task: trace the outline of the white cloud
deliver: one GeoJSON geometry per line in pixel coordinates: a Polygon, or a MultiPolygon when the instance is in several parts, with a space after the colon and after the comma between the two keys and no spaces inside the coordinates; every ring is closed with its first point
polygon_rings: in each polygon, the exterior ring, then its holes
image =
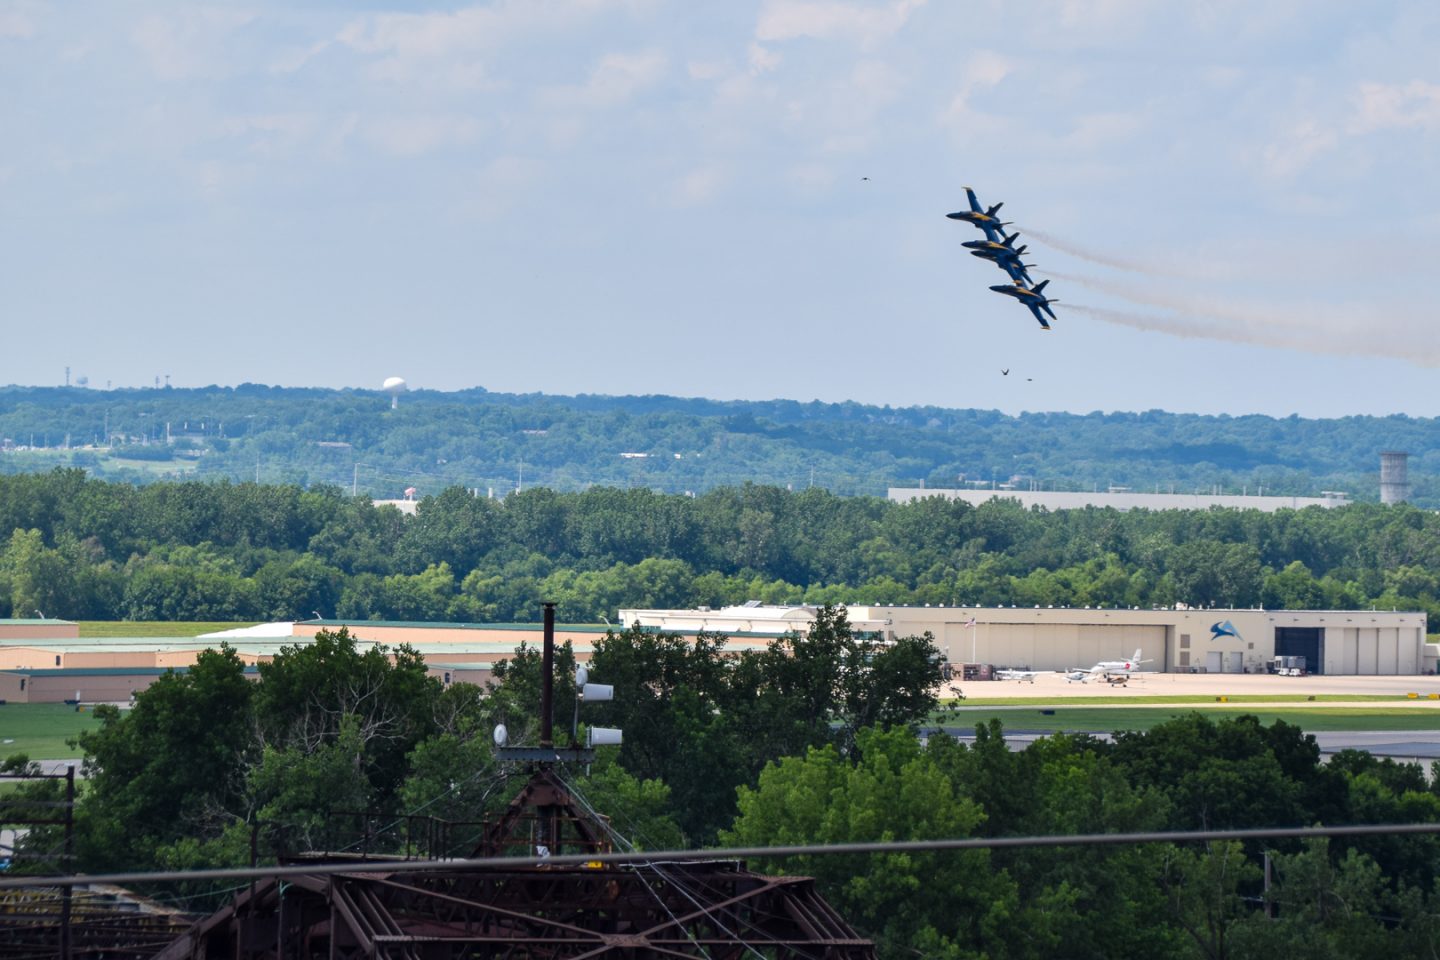
{"type": "Polygon", "coordinates": [[[15,39],[28,39],[35,36],[37,29],[35,20],[26,7],[18,5],[10,9],[0,10],[0,39],[8,38],[15,39]]]}
{"type": "Polygon", "coordinates": [[[355,52],[375,58],[375,76],[402,84],[425,78],[464,88],[486,75],[479,60],[526,39],[533,34],[548,35],[571,29],[598,12],[621,5],[613,0],[500,0],[492,5],[474,6],[452,12],[394,13],[365,16],[352,21],[340,30],[335,41],[355,52]]]}
{"type": "Polygon", "coordinates": [[[789,180],[803,195],[823,195],[835,184],[837,178],[834,170],[824,165],[811,163],[797,165],[790,168],[787,175],[789,180]]]}
{"type": "Polygon", "coordinates": [[[675,205],[683,207],[699,206],[711,201],[723,186],[724,174],[720,169],[714,166],[706,166],[691,171],[674,184],[670,192],[671,200],[675,205]]]}
{"type": "Polygon", "coordinates": [[[237,138],[246,142],[246,147],[250,153],[260,156],[275,156],[290,153],[307,141],[311,139],[318,124],[318,118],[313,114],[295,112],[258,115],[235,116],[223,120],[220,125],[220,132],[223,136],[237,138]]]}
{"type": "Polygon", "coordinates": [[[902,28],[914,11],[925,4],[925,0],[893,0],[889,3],[877,5],[829,0],[769,0],[760,14],[755,31],[756,38],[761,41],[783,41],[806,37],[818,39],[847,39],[867,45],[892,36],[902,28]]]}
{"type": "Polygon", "coordinates": [[[416,157],[445,147],[474,142],[479,136],[482,128],[478,121],[469,116],[448,114],[389,114],[362,120],[359,125],[359,133],[361,137],[382,151],[399,157],[416,157]]]}
{"type": "Polygon", "coordinates": [[[1294,175],[1306,166],[1317,156],[1334,148],[1338,142],[1339,137],[1335,127],[1313,119],[1305,119],[1292,124],[1279,140],[1273,141],[1263,149],[1262,156],[1267,172],[1272,176],[1284,178],[1294,175]]]}
{"type": "Polygon", "coordinates": [[[188,7],[177,13],[145,16],[131,30],[130,39],[143,53],[156,77],[162,80],[173,81],[216,75],[223,72],[225,46],[233,32],[256,19],[254,13],[218,8],[188,7]]]}
{"type": "Polygon", "coordinates": [[[1143,126],[1141,116],[1125,113],[1096,113],[1076,117],[1074,128],[1064,139],[1065,146],[1072,149],[1089,150],[1115,145],[1134,136],[1143,126]]]}
{"type": "Polygon", "coordinates": [[[513,155],[496,157],[475,175],[472,188],[462,198],[462,205],[465,211],[474,217],[485,220],[500,219],[517,206],[528,191],[543,179],[542,165],[535,160],[513,155]]]}
{"type": "Polygon", "coordinates": [[[1239,68],[1234,66],[1217,64],[1208,67],[1201,71],[1201,77],[1206,84],[1217,89],[1231,89],[1240,83],[1246,76],[1245,72],[1239,68]]]}
{"type": "Polygon", "coordinates": [[[273,60],[270,67],[271,73],[287,74],[296,72],[333,45],[333,40],[322,40],[303,47],[296,47],[286,50],[282,50],[273,60]]]}
{"type": "Polygon", "coordinates": [[[970,100],[976,91],[996,86],[1012,73],[1013,66],[1010,60],[998,53],[988,50],[979,50],[974,53],[967,62],[960,85],[949,105],[948,114],[953,117],[962,117],[970,112],[970,100]]]}
{"type": "Polygon", "coordinates": [[[687,75],[691,80],[702,81],[720,80],[727,72],[729,68],[725,63],[717,61],[691,61],[686,64],[687,75]]]}
{"type": "Polygon", "coordinates": [[[1309,165],[1315,158],[1339,147],[1343,142],[1381,132],[1397,130],[1440,131],[1440,86],[1420,79],[1413,79],[1405,83],[1389,84],[1362,81],[1355,89],[1348,114],[1342,120],[1326,122],[1310,116],[1290,124],[1281,137],[1264,148],[1262,154],[1267,171],[1273,176],[1290,177],[1309,165]]]}
{"type": "Polygon", "coordinates": [[[748,61],[751,73],[755,75],[773,70],[782,63],[782,55],[762,46],[758,43],[752,42],[748,48],[748,61]]]}
{"type": "Polygon", "coordinates": [[[1358,134],[1390,129],[1411,129],[1434,130],[1440,129],[1440,86],[1417,79],[1404,84],[1361,83],[1357,94],[1355,114],[1349,129],[1358,134]]]}
{"type": "Polygon", "coordinates": [[[639,54],[608,54],[602,58],[583,85],[551,88],[541,96],[553,106],[613,107],[626,103],[641,91],[656,84],[663,77],[668,65],[667,57],[658,50],[639,54]]]}

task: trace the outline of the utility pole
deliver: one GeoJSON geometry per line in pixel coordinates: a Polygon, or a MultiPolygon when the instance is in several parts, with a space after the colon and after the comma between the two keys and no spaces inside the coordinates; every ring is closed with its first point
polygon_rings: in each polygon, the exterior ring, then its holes
{"type": "MultiPolygon", "coordinates": [[[[65,875],[74,874],[74,814],[75,792],[75,766],[69,765],[65,770],[66,792],[64,825],[65,829],[64,851],[65,875]]],[[[61,960],[72,960],[71,926],[73,885],[67,885],[64,889],[61,913],[61,960]]]]}

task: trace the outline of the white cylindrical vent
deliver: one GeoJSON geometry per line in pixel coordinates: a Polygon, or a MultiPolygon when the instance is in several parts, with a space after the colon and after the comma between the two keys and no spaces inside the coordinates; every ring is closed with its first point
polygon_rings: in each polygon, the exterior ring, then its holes
{"type": "Polygon", "coordinates": [[[583,683],[581,697],[586,703],[609,701],[613,700],[613,685],[583,683]]]}
{"type": "Polygon", "coordinates": [[[622,730],[613,728],[589,727],[587,733],[587,746],[592,747],[606,745],[620,745],[622,741],[622,730]]]}

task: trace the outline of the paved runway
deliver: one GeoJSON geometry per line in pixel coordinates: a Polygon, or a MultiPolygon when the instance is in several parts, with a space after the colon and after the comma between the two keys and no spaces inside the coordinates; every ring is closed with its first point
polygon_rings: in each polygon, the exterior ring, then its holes
{"type": "MultiPolygon", "coordinates": [[[[1163,706],[1143,701],[1153,697],[1204,696],[1215,700],[1174,705],[1179,709],[1232,708],[1253,704],[1256,709],[1272,710],[1309,706],[1305,699],[1280,701],[1253,699],[1258,697],[1343,695],[1376,698],[1339,701],[1317,701],[1317,705],[1339,709],[1377,707],[1436,712],[1434,730],[1375,731],[1329,731],[1313,733],[1324,755],[1344,749],[1362,749],[1377,755],[1424,762],[1440,759],[1440,676],[1321,676],[1285,677],[1263,674],[1137,674],[1123,684],[1069,682],[1062,672],[1037,675],[1034,681],[984,681],[942,685],[941,698],[951,696],[949,686],[958,686],[968,699],[1026,698],[1025,707],[1084,706],[1083,700],[1104,697],[1121,699],[1120,704],[1105,704],[1106,708],[1133,706],[1137,708],[1163,706]]],[[[1045,733],[1018,729],[1006,731],[1006,742],[1020,750],[1045,733]]],[[[953,724],[945,729],[963,740],[973,740],[973,731],[953,724]]],[[[961,702],[957,711],[990,711],[996,707],[969,706],[961,702]]]]}
{"type": "Polygon", "coordinates": [[[939,695],[943,698],[950,696],[949,687],[959,687],[968,698],[1058,696],[1066,699],[1093,697],[1213,695],[1237,700],[1249,695],[1269,695],[1372,694],[1384,698],[1394,697],[1403,698],[1409,693],[1417,693],[1417,700],[1440,709],[1440,676],[1321,676],[1287,677],[1265,674],[1231,674],[1145,673],[1133,675],[1123,684],[1111,684],[1103,681],[1071,682],[1062,672],[1039,674],[1033,682],[1008,680],[951,682],[940,685],[939,695]],[[1426,698],[1433,693],[1438,698],[1432,702],[1426,698]]]}

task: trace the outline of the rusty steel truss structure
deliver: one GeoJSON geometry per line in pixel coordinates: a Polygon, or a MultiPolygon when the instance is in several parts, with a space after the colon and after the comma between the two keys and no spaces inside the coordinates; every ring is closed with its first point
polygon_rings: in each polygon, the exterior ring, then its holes
{"type": "Polygon", "coordinates": [[[491,957],[509,958],[672,957],[736,960],[743,956],[869,960],[875,956],[872,942],[859,937],[816,892],[810,878],[762,876],[735,861],[580,868],[543,866],[453,873],[403,871],[387,874],[339,874],[266,881],[201,923],[156,955],[163,960],[306,958],[428,960],[491,957]]]}

